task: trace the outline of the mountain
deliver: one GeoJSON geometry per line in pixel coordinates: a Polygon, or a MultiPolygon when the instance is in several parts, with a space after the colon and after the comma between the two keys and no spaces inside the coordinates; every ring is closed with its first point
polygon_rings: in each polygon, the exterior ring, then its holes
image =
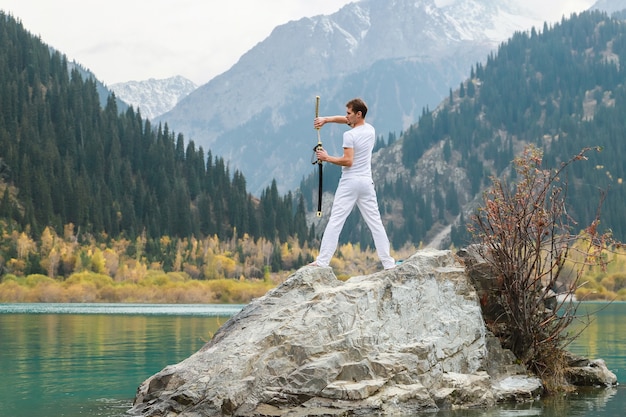
{"type": "MultiPolygon", "coordinates": [[[[264,197],[254,199],[246,189],[246,181],[240,171],[230,171],[223,159],[185,142],[183,134],[171,132],[166,125],[155,127],[131,107],[121,113],[112,94],[108,96],[106,104],[102,106],[98,80],[68,61],[66,56],[49,48],[41,39],[27,32],[19,21],[0,11],[0,228],[41,235],[47,227],[59,231],[69,228],[94,237],[123,237],[133,240],[138,236],[158,240],[162,237],[218,236],[221,239],[246,236],[284,242],[297,234],[303,242],[308,236],[303,203],[296,206],[291,198],[282,198],[270,187],[264,197]]],[[[0,243],[0,273],[6,260],[16,255],[0,243]]],[[[165,264],[172,263],[156,247],[147,248],[165,264]]],[[[41,272],[43,268],[37,259],[32,261],[30,273],[41,272]]]]}
{"type": "MultiPolygon", "coordinates": [[[[577,161],[562,177],[567,183],[568,213],[582,229],[594,219],[601,201],[601,228],[611,229],[617,240],[626,241],[626,221],[624,214],[626,168],[623,157],[626,152],[626,70],[623,63],[626,59],[626,21],[598,12],[584,12],[551,26],[545,25],[540,30],[518,33],[487,57],[486,63],[472,66],[469,78],[434,109],[426,112],[392,144],[375,153],[373,171],[383,218],[393,247],[401,247],[406,241],[444,247],[451,243],[460,246],[468,243],[465,225],[481,200],[483,190],[491,184],[490,177],[502,178],[511,174],[511,161],[530,143],[544,150],[544,168],[555,169],[587,147],[600,147],[604,151],[588,153],[588,161],[577,161]]],[[[359,242],[363,248],[370,243],[365,227],[355,215],[346,222],[344,241],[359,242]]],[[[300,187],[311,211],[316,179],[311,175],[300,187]]]]}
{"type": "MultiPolygon", "coordinates": [[[[199,145],[225,157],[232,167],[242,170],[249,180],[250,189],[255,195],[275,178],[280,191],[293,189],[303,177],[311,171],[310,159],[316,136],[312,123],[315,95],[321,96],[321,114],[343,114],[345,101],[361,95],[371,108],[368,118],[380,134],[399,132],[415,122],[425,107],[433,107],[467,76],[470,65],[483,58],[516,31],[529,29],[533,25],[540,25],[544,22],[535,11],[525,9],[519,1],[507,0],[398,0],[386,2],[363,0],[345,6],[332,15],[305,18],[276,27],[270,36],[243,55],[232,68],[191,93],[171,110],[158,118],[199,145]]],[[[341,129],[325,129],[323,139],[329,151],[339,151],[341,129]]]]}
{"type": "Polygon", "coordinates": [[[599,10],[607,12],[609,14],[616,12],[622,11],[626,9],[626,0],[598,0],[591,8],[591,10],[599,10]]]}
{"type": "MultiPolygon", "coordinates": [[[[96,78],[95,74],[89,70],[85,68],[79,63],[75,61],[72,61],[67,64],[69,74],[71,75],[72,71],[76,70],[85,81],[91,79],[95,82],[98,95],[101,107],[105,107],[112,92],[106,85],[96,78]]],[[[116,97],[116,104],[120,112],[125,112],[129,107],[127,103],[123,101],[118,97],[116,97]]],[[[57,52],[62,53],[53,48],[49,48],[52,55],[57,52]]]]}
{"type": "Polygon", "coordinates": [[[110,87],[115,93],[118,98],[140,110],[143,117],[151,120],[170,110],[182,99],[198,87],[193,82],[181,76],[175,76],[165,79],[156,79],[152,78],[142,81],[131,81],[112,84],[110,87]]]}
{"type": "MultiPolygon", "coordinates": [[[[400,248],[407,243],[439,245],[467,243],[462,231],[492,176],[508,175],[512,159],[530,142],[544,149],[546,166],[557,167],[585,147],[598,145],[606,151],[588,156],[590,160],[568,173],[571,210],[567,211],[583,225],[594,217],[600,189],[610,189],[603,207],[603,227],[611,228],[618,240],[626,239],[626,221],[623,214],[626,142],[626,68],[626,23],[599,12],[587,12],[540,28],[518,33],[463,71],[469,74],[446,98],[427,108],[397,137],[389,135],[389,144],[376,145],[374,173],[383,219],[394,248],[400,248]]],[[[96,81],[73,70],[69,78],[67,58],[24,31],[20,23],[0,13],[0,69],[0,96],[4,102],[0,116],[0,188],[0,216],[38,233],[51,224],[57,231],[71,223],[84,232],[110,235],[186,236],[197,233],[229,238],[235,233],[283,241],[295,234],[312,242],[321,224],[304,224],[305,209],[313,210],[315,175],[304,175],[297,192],[280,198],[275,181],[254,200],[246,189],[249,180],[238,170],[231,170],[211,147],[205,151],[164,125],[156,129],[131,108],[121,114],[111,97],[103,108],[99,103],[96,81]]],[[[341,239],[370,246],[368,233],[356,216],[350,216],[341,239]]],[[[356,88],[375,73],[370,68],[336,81],[335,89],[356,88]]],[[[417,66],[405,76],[389,73],[382,81],[391,83],[401,79],[410,99],[422,92],[411,89],[417,66]]],[[[288,174],[290,166],[268,159],[261,146],[254,162],[269,172],[274,164],[288,174]]],[[[310,127],[313,110],[302,106],[290,106],[293,118],[310,127]]],[[[389,59],[371,65],[382,73],[411,60],[389,59]]],[[[332,189],[338,175],[325,163],[324,185],[332,189]]],[[[318,87],[307,86],[302,96],[313,97],[318,87]]],[[[312,138],[303,141],[309,151],[312,138]]],[[[286,147],[283,160],[292,157],[286,147]]]]}

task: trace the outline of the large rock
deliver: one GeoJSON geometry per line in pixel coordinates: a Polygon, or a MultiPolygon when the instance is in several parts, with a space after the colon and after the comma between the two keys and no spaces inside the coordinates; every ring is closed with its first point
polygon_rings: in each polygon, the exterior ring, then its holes
{"type": "Polygon", "coordinates": [[[501,401],[532,399],[543,390],[540,381],[526,373],[486,330],[477,296],[462,267],[450,251],[426,250],[417,253],[395,269],[352,278],[345,282],[337,280],[330,268],[303,267],[281,285],[248,305],[238,314],[230,319],[201,350],[182,362],[167,367],[140,385],[131,413],[147,416],[215,416],[346,415],[370,413],[395,414],[446,408],[489,406],[501,401]]]}

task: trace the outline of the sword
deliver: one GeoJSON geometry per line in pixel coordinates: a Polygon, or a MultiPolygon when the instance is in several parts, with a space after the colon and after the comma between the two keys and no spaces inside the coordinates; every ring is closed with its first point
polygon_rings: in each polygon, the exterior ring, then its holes
{"type": "MultiPolygon", "coordinates": [[[[320,136],[320,127],[316,128],[317,132],[317,137],[318,141],[317,145],[313,149],[314,153],[314,157],[311,164],[318,164],[318,179],[319,177],[318,186],[318,202],[317,217],[322,217],[322,202],[323,174],[323,170],[322,161],[318,159],[315,155],[315,153],[317,150],[322,148],[322,144],[320,136]]],[[[315,114],[315,118],[319,117],[319,112],[320,96],[316,96],[315,114]]]]}

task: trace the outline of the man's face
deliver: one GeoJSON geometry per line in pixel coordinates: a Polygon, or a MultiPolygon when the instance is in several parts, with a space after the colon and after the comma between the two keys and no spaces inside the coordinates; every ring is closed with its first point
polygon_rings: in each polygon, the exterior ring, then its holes
{"type": "Polygon", "coordinates": [[[357,114],[354,113],[352,109],[353,108],[347,107],[346,117],[348,122],[349,127],[350,126],[354,126],[356,124],[357,118],[357,114]]]}

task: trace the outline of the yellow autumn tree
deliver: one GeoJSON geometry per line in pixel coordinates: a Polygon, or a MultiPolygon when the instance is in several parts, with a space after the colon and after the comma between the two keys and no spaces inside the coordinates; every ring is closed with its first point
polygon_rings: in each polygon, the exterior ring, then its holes
{"type": "Polygon", "coordinates": [[[99,274],[107,274],[106,261],[102,252],[99,248],[95,248],[91,257],[91,271],[95,272],[99,274]]]}

